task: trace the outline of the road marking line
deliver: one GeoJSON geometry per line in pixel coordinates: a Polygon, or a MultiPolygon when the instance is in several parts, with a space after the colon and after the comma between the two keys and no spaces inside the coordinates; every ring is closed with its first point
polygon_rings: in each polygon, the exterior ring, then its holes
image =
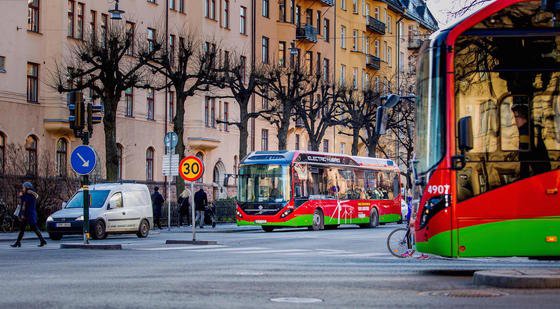
{"type": "MultiPolygon", "coordinates": [[[[157,251],[176,250],[196,250],[201,249],[197,246],[183,246],[179,247],[168,247],[148,248],[129,248],[133,250],[148,251],[157,251]]],[[[208,249],[212,249],[207,247],[217,248],[221,248],[225,246],[219,245],[211,245],[206,247],[208,249]]]]}

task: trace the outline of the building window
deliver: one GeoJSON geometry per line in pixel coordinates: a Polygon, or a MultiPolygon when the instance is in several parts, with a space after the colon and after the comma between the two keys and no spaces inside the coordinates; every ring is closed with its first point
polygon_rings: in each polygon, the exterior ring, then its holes
{"type": "Polygon", "coordinates": [[[264,64],[268,64],[269,62],[269,38],[264,36],[262,38],[262,61],[264,64]]]}
{"type": "Polygon", "coordinates": [[[269,18],[269,0],[262,0],[262,16],[268,18],[269,18]]]}
{"type": "Polygon", "coordinates": [[[156,0],[147,0],[147,2],[151,3],[156,4],[156,0]]]}
{"type": "Polygon", "coordinates": [[[374,80],[374,88],[376,93],[379,93],[380,87],[379,88],[380,81],[379,77],[376,76],[374,80]]]}
{"type": "Polygon", "coordinates": [[[215,98],[207,97],[205,99],[205,126],[215,128],[216,126],[216,115],[215,98]]]}
{"type": "Polygon", "coordinates": [[[312,51],[307,51],[305,54],[305,69],[307,74],[312,74],[312,51]]]}
{"type": "Polygon", "coordinates": [[[32,135],[31,135],[27,137],[25,145],[27,166],[26,167],[27,171],[27,175],[34,176],[38,175],[37,174],[37,148],[38,140],[36,136],[32,135]]]}
{"type": "Polygon", "coordinates": [[[342,10],[346,10],[346,0],[340,0],[341,2],[341,8],[342,10]]]}
{"type": "Polygon", "coordinates": [[[149,88],[148,90],[147,88],[147,119],[150,120],[154,120],[154,105],[155,105],[154,101],[155,97],[155,93],[153,88],[149,88]]]}
{"type": "Polygon", "coordinates": [[[265,86],[263,90],[263,94],[266,95],[262,97],[262,110],[268,110],[269,108],[269,100],[267,96],[269,91],[268,86],[265,86]]]}
{"type": "Polygon", "coordinates": [[[117,179],[121,180],[123,177],[123,147],[121,144],[117,144],[117,165],[118,163],[117,170],[117,179]]]}
{"type": "Polygon", "coordinates": [[[245,35],[246,33],[247,35],[246,28],[246,23],[247,11],[246,7],[241,6],[240,9],[240,33],[245,35]]]}
{"type": "Polygon", "coordinates": [[[341,64],[340,77],[340,85],[345,85],[346,66],[343,64],[341,64]]]}
{"type": "Polygon", "coordinates": [[[85,9],[83,3],[78,3],[77,9],[76,36],[77,39],[83,39],[84,37],[84,13],[85,9]]]}
{"type": "Polygon", "coordinates": [[[5,56],[0,56],[0,73],[6,73],[6,69],[5,62],[6,59],[5,56]]]}
{"type": "Polygon", "coordinates": [[[243,84],[244,83],[246,78],[246,58],[245,56],[241,56],[240,59],[240,73],[243,84]]]}
{"type": "Polygon", "coordinates": [[[127,50],[127,54],[131,56],[134,54],[134,50],[135,34],[135,24],[131,22],[126,22],[125,29],[128,42],[129,46],[127,50]]]}
{"type": "Polygon", "coordinates": [[[391,47],[387,47],[387,62],[389,66],[392,66],[392,49],[391,47]]]}
{"type": "Polygon", "coordinates": [[[179,12],[184,13],[185,6],[184,5],[184,1],[186,0],[178,0],[179,2],[178,1],[179,5],[179,12]]]}
{"type": "Polygon", "coordinates": [[[68,1],[68,9],[67,32],[67,36],[70,37],[74,37],[74,19],[75,7],[75,3],[73,0],[69,0],[71,1],[68,1]]]}
{"type": "Polygon", "coordinates": [[[0,132],[0,175],[5,173],[5,160],[6,136],[3,134],[5,133],[0,132]]]}
{"type": "Polygon", "coordinates": [[[299,150],[300,148],[300,136],[299,134],[295,134],[295,150],[299,150]]]}
{"type": "Polygon", "coordinates": [[[148,49],[150,52],[154,51],[155,46],[156,30],[151,28],[147,28],[147,35],[148,45],[148,49]]]}
{"type": "Polygon", "coordinates": [[[39,23],[40,17],[40,0],[28,0],[28,25],[27,30],[38,33],[40,29],[39,23]]]}
{"type": "Polygon", "coordinates": [[[216,103],[215,98],[211,98],[210,103],[210,125],[212,128],[216,128],[216,103]]]}
{"type": "Polygon", "coordinates": [[[353,68],[352,77],[352,86],[354,90],[358,89],[358,81],[357,77],[358,73],[358,68],[353,68]]]}
{"type": "Polygon", "coordinates": [[[225,131],[229,131],[229,104],[228,102],[224,102],[224,123],[224,129],[225,131]]]}
{"type": "Polygon", "coordinates": [[[133,117],[134,103],[134,99],[133,88],[131,87],[125,90],[125,101],[126,105],[125,116],[129,117],[133,117]]]}
{"type": "Polygon", "coordinates": [[[329,35],[330,37],[330,23],[329,19],[326,19],[326,17],[323,21],[323,33],[325,43],[330,41],[329,35]]]}
{"type": "Polygon", "coordinates": [[[358,14],[358,0],[352,0],[353,8],[353,12],[354,14],[358,14]]]}
{"type": "Polygon", "coordinates": [[[345,153],[346,143],[342,142],[340,144],[340,153],[343,154],[345,153]]]}
{"type": "Polygon", "coordinates": [[[295,22],[295,9],[296,5],[295,4],[295,0],[290,0],[290,21],[293,25],[295,22]]]}
{"type": "Polygon", "coordinates": [[[169,62],[172,67],[174,65],[175,57],[175,45],[176,40],[175,35],[170,35],[169,40],[169,62]]]}
{"type": "Polygon", "coordinates": [[[67,174],[67,142],[64,138],[60,138],[57,143],[56,156],[56,168],[57,176],[61,177],[65,177],[67,174]]]}
{"type": "Polygon", "coordinates": [[[387,16],[387,31],[390,35],[392,32],[392,17],[388,15],[387,16]]]}
{"type": "Polygon", "coordinates": [[[380,45],[378,40],[375,40],[374,44],[374,48],[375,56],[379,58],[380,57],[379,53],[380,55],[380,48],[379,44],[380,45]]]}
{"type": "Polygon", "coordinates": [[[230,11],[230,7],[229,0],[225,0],[223,6],[223,11],[222,26],[227,29],[229,29],[230,25],[230,19],[229,21],[230,11]]]}
{"type": "Polygon", "coordinates": [[[89,25],[90,25],[89,29],[89,33],[90,33],[92,39],[95,41],[97,28],[96,26],[97,20],[97,12],[93,10],[91,10],[90,13],[90,21],[89,25]]]}
{"type": "Polygon", "coordinates": [[[352,51],[358,52],[358,30],[355,30],[354,28],[353,32],[352,51]]]}
{"type": "Polygon", "coordinates": [[[322,16],[322,12],[318,10],[317,12],[316,10],[316,28],[319,33],[321,29],[321,22],[322,16]]]}
{"type": "Polygon", "coordinates": [[[323,152],[329,152],[329,141],[328,139],[324,139],[323,142],[323,152]]]}
{"type": "Polygon", "coordinates": [[[211,99],[208,97],[205,98],[204,116],[204,122],[206,127],[209,127],[210,122],[209,118],[210,102],[211,99]]]}
{"type": "Polygon", "coordinates": [[[205,0],[205,17],[211,19],[215,20],[215,0],[205,0]]]}
{"type": "Polygon", "coordinates": [[[154,161],[154,149],[151,147],[149,147],[146,152],[146,180],[149,181],[153,181],[154,161]]]}
{"type": "MultiPolygon", "coordinates": [[[[195,156],[200,159],[200,161],[204,163],[204,154],[201,152],[197,152],[195,156]]],[[[203,183],[203,177],[200,178],[195,182],[199,183],[203,183]]]]}
{"type": "Polygon", "coordinates": [[[168,116],[170,124],[172,122],[173,122],[175,110],[175,106],[174,102],[175,98],[175,95],[173,91],[169,91],[169,96],[168,103],[169,101],[168,108],[168,116]]]}
{"type": "Polygon", "coordinates": [[[345,26],[341,26],[341,48],[345,49],[346,47],[346,28],[345,26]]]}
{"type": "Polygon", "coordinates": [[[108,29],[107,30],[108,20],[108,15],[104,14],[101,14],[101,26],[100,24],[101,31],[101,35],[100,40],[101,38],[101,43],[102,47],[104,47],[106,46],[108,29]]]}
{"type": "Polygon", "coordinates": [[[262,129],[261,132],[261,150],[263,151],[267,151],[269,150],[268,141],[269,140],[268,135],[268,130],[266,129],[262,129]]]}
{"type": "Polygon", "coordinates": [[[295,10],[295,25],[298,27],[302,26],[301,25],[301,7],[298,5],[296,5],[295,10]]]}
{"type": "Polygon", "coordinates": [[[328,82],[330,79],[330,72],[329,65],[330,67],[329,60],[330,59],[323,58],[323,71],[322,73],[324,81],[328,82]]]}
{"type": "Polygon", "coordinates": [[[279,0],[279,21],[282,22],[286,22],[286,0],[279,0]]]}
{"type": "Polygon", "coordinates": [[[38,101],[38,95],[39,65],[34,63],[29,63],[28,61],[27,66],[27,100],[28,102],[37,103],[38,101]]]}
{"type": "Polygon", "coordinates": [[[176,9],[175,2],[175,0],[169,0],[169,9],[174,10],[176,9]]]}
{"type": "Polygon", "coordinates": [[[379,9],[380,8],[376,7],[374,9],[374,18],[378,20],[380,20],[380,14],[379,9]]]}
{"type": "Polygon", "coordinates": [[[278,65],[281,67],[285,67],[286,65],[286,42],[282,41],[279,42],[278,57],[278,65]]]}

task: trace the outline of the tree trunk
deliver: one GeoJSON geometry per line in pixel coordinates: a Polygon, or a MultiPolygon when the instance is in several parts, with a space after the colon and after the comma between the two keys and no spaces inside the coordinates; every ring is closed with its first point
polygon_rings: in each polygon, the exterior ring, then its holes
{"type": "Polygon", "coordinates": [[[352,154],[353,156],[357,156],[359,151],[359,142],[360,138],[359,136],[360,132],[360,128],[354,127],[352,130],[352,154]]]}
{"type": "MultiPolygon", "coordinates": [[[[173,130],[178,136],[178,142],[176,148],[177,152],[179,155],[180,161],[185,155],[184,130],[184,123],[185,105],[186,97],[182,95],[177,90],[176,99],[176,114],[173,123],[174,123],[173,130]]],[[[176,185],[176,195],[178,200],[180,194],[182,193],[185,188],[185,184],[183,179],[178,176],[175,181],[176,185]]]]}
{"type": "Polygon", "coordinates": [[[283,123],[282,123],[280,127],[278,127],[277,137],[278,139],[278,150],[287,150],[287,141],[289,126],[289,122],[287,125],[283,123]]]}
{"type": "Polygon", "coordinates": [[[368,150],[368,157],[376,157],[376,151],[378,143],[378,138],[376,137],[372,138],[369,138],[369,142],[367,146],[368,150]]]}
{"type": "Polygon", "coordinates": [[[106,172],[107,181],[118,181],[118,160],[116,134],[116,116],[119,98],[107,96],[104,101],[105,110],[103,119],[105,139],[105,144],[106,154],[105,158],[106,172]]]}
{"type": "Polygon", "coordinates": [[[248,136],[249,134],[248,129],[248,125],[249,119],[247,115],[248,113],[248,105],[249,99],[245,102],[239,102],[240,112],[240,122],[238,126],[240,136],[239,137],[239,156],[238,158],[239,162],[247,155],[248,143],[248,136]]]}
{"type": "Polygon", "coordinates": [[[319,140],[316,138],[311,138],[311,136],[309,140],[311,151],[317,151],[318,153],[320,146],[320,140],[319,140]]]}

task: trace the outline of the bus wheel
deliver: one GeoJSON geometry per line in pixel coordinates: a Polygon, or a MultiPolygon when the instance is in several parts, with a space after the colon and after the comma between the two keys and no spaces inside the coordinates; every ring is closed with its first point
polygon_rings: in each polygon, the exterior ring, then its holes
{"type": "Polygon", "coordinates": [[[379,224],[379,216],[378,212],[376,208],[373,208],[370,215],[370,219],[369,226],[370,228],[374,228],[378,226],[379,224]]]}
{"type": "Polygon", "coordinates": [[[316,209],[313,216],[313,221],[312,228],[314,231],[323,230],[324,228],[324,217],[323,213],[320,209],[316,209]]]}
{"type": "Polygon", "coordinates": [[[273,227],[269,226],[262,226],[260,227],[264,230],[263,231],[267,232],[271,232],[275,229],[273,227]]]}

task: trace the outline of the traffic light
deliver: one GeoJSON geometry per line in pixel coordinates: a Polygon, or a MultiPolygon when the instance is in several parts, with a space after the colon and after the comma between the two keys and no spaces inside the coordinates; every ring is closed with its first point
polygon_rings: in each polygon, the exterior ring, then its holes
{"type": "Polygon", "coordinates": [[[91,135],[93,131],[93,126],[94,124],[98,124],[102,122],[102,116],[100,115],[103,111],[103,106],[101,105],[94,105],[90,103],[87,106],[88,117],[87,120],[88,127],[88,131],[91,135]]]}
{"type": "Polygon", "coordinates": [[[81,92],[76,92],[74,91],[67,94],[67,101],[69,112],[69,117],[68,119],[70,128],[76,132],[82,131],[84,128],[84,112],[85,112],[84,108],[83,95],[81,92]]]}

